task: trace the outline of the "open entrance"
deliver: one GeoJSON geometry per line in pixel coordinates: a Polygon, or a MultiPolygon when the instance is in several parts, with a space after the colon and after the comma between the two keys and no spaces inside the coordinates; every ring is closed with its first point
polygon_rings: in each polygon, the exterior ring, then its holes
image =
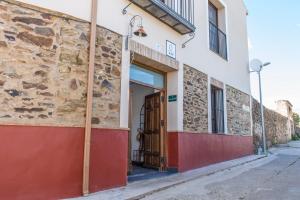
{"type": "Polygon", "coordinates": [[[136,65],[132,65],[130,71],[130,89],[129,124],[130,128],[129,147],[129,181],[141,180],[164,175],[163,171],[166,169],[166,147],[165,143],[166,119],[165,92],[165,77],[162,73],[144,68],[136,65]]]}

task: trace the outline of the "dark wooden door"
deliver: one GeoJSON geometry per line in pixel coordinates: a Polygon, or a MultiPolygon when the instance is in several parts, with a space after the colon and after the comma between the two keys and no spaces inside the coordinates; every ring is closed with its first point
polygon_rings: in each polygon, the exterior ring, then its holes
{"type": "Polygon", "coordinates": [[[159,92],[145,97],[145,124],[144,131],[145,135],[144,142],[145,146],[144,159],[144,163],[145,167],[149,167],[162,169],[164,163],[162,157],[164,150],[163,142],[164,126],[164,108],[163,104],[164,98],[164,92],[159,92]]]}

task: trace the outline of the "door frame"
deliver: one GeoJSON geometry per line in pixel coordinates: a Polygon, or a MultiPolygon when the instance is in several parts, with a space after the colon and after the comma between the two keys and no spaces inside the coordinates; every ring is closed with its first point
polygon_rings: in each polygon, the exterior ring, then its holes
{"type": "MultiPolygon", "coordinates": [[[[131,63],[134,64],[138,66],[152,71],[160,74],[163,75],[164,79],[164,88],[156,88],[152,86],[136,81],[132,81],[129,76],[129,98],[128,107],[129,111],[128,114],[129,118],[128,122],[128,126],[130,130],[129,133],[128,141],[130,142],[128,145],[128,166],[132,168],[131,154],[132,150],[131,140],[132,138],[131,130],[132,114],[132,98],[131,96],[132,92],[130,87],[130,83],[134,83],[145,87],[149,87],[154,89],[159,90],[164,93],[163,110],[162,109],[164,119],[164,123],[163,132],[161,136],[161,153],[160,151],[161,156],[164,160],[165,161],[161,162],[161,166],[158,171],[166,171],[168,167],[168,143],[167,126],[168,122],[167,113],[167,108],[168,104],[167,97],[168,93],[167,92],[168,85],[167,84],[167,72],[160,71],[156,69],[141,63],[135,61],[131,63]]],[[[131,170],[129,167],[127,172],[131,172],[129,170],[131,170]]]]}

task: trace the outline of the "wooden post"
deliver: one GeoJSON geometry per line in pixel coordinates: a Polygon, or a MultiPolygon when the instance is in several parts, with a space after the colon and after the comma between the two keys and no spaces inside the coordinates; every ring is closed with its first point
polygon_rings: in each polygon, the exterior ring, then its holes
{"type": "Polygon", "coordinates": [[[95,53],[96,41],[97,16],[97,8],[98,0],[92,0],[91,26],[90,39],[89,65],[89,69],[87,90],[87,102],[86,113],[85,134],[84,153],[83,174],[83,195],[85,196],[89,194],[89,179],[90,159],[90,155],[91,133],[91,125],[93,97],[94,74],[95,53]]]}

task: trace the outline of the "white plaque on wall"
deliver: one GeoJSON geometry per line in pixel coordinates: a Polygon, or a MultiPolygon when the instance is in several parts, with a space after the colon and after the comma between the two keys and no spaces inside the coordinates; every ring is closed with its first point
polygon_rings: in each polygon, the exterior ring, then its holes
{"type": "Polygon", "coordinates": [[[250,112],[250,106],[243,105],[243,110],[247,112],[250,112]]]}
{"type": "Polygon", "coordinates": [[[176,45],[173,43],[167,40],[166,43],[166,55],[172,58],[176,59],[176,45]]]}

